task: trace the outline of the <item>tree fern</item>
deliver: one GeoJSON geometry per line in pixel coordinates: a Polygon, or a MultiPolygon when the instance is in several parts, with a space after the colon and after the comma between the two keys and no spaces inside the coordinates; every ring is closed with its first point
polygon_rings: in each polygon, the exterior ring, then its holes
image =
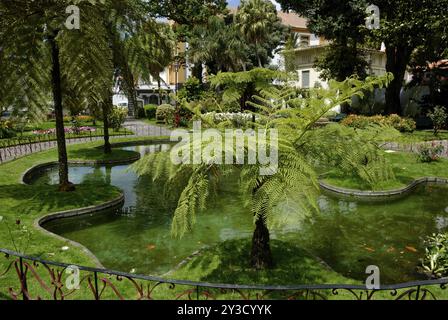
{"type": "MultiPolygon", "coordinates": [[[[372,78],[365,82],[350,79],[343,83],[332,82],[329,90],[317,90],[305,98],[291,94],[289,88],[265,90],[259,100],[261,105],[253,104],[258,110],[259,122],[251,124],[268,130],[279,130],[278,151],[278,169],[271,175],[260,176],[260,164],[247,165],[248,155],[260,147],[260,140],[253,145],[245,143],[244,148],[246,165],[235,165],[231,166],[239,171],[241,191],[247,199],[247,204],[256,224],[256,231],[254,235],[254,248],[252,254],[257,255],[259,241],[264,242],[264,246],[268,246],[269,236],[265,225],[272,225],[278,222],[276,208],[291,196],[297,203],[298,209],[286,219],[302,217],[318,209],[316,201],[319,189],[312,154],[318,150],[326,152],[318,141],[318,137],[310,133],[315,122],[330,110],[341,103],[348,101],[350,97],[372,86],[376,87],[385,85],[390,79],[389,75],[381,78],[372,78]],[[284,108],[292,99],[302,107],[284,108]],[[285,98],[284,102],[279,103],[280,98],[285,98]]],[[[194,226],[198,212],[206,203],[212,183],[220,178],[220,172],[225,172],[229,170],[228,166],[211,162],[205,162],[198,164],[181,164],[175,170],[166,152],[145,157],[133,166],[138,174],[150,174],[156,179],[163,180],[170,184],[175,184],[183,190],[178,199],[178,205],[173,217],[172,232],[174,236],[182,236],[194,226]]],[[[382,170],[379,162],[372,161],[359,172],[359,176],[373,184],[381,178],[382,170]]],[[[352,153],[353,158],[344,156],[339,152],[341,167],[353,167],[359,165],[361,154],[352,153]]],[[[234,163],[236,163],[236,144],[225,144],[220,151],[223,159],[227,152],[232,152],[234,163]]],[[[180,150],[191,153],[198,144],[194,137],[190,137],[189,142],[180,150]]],[[[201,118],[200,107],[192,108],[196,117],[201,118]]],[[[203,151],[209,142],[201,140],[200,145],[203,151]]],[[[378,153],[368,154],[371,160],[377,160],[378,153]]],[[[285,219],[285,215],[280,215],[280,219],[285,219]]]]}

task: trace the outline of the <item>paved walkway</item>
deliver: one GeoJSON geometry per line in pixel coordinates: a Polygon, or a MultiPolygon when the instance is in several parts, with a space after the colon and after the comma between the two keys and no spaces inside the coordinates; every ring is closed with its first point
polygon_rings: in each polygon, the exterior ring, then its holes
{"type": "Polygon", "coordinates": [[[141,137],[156,136],[169,136],[171,132],[169,129],[159,126],[152,125],[137,119],[129,119],[125,122],[124,126],[127,129],[133,132],[134,132],[135,136],[141,137]]]}
{"type": "Polygon", "coordinates": [[[433,141],[414,143],[406,144],[402,144],[394,142],[383,144],[382,148],[387,150],[402,151],[407,152],[418,153],[421,146],[425,145],[432,146],[442,145],[443,147],[443,151],[441,156],[445,158],[448,158],[448,140],[441,140],[437,141],[433,141]]]}
{"type": "MultiPolygon", "coordinates": [[[[41,142],[25,144],[18,146],[4,148],[0,148],[0,163],[7,162],[33,153],[51,149],[57,146],[57,141],[49,141],[47,142],[41,142]]],[[[112,136],[111,139],[130,137],[140,137],[163,136],[169,136],[171,131],[165,128],[148,124],[142,121],[131,119],[127,119],[123,127],[135,133],[134,135],[112,136]]],[[[66,141],[67,145],[77,144],[103,140],[103,137],[82,137],[84,138],[67,139],[66,141]]]]}

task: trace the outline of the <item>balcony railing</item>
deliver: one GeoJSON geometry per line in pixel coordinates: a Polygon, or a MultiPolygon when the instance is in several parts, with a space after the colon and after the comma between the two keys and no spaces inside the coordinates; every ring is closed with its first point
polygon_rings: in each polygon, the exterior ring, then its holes
{"type": "Polygon", "coordinates": [[[0,275],[0,299],[27,300],[52,299],[57,300],[71,299],[96,300],[110,300],[114,299],[125,300],[161,299],[178,300],[211,300],[215,299],[262,300],[270,299],[307,300],[347,299],[363,300],[382,299],[407,300],[430,300],[443,299],[443,293],[448,283],[448,278],[433,280],[411,282],[394,285],[385,285],[377,290],[369,290],[363,285],[341,285],[337,284],[311,285],[273,286],[221,284],[181,280],[171,280],[159,277],[139,275],[109,270],[49,261],[0,248],[0,253],[4,254],[6,260],[5,269],[0,275]],[[77,281],[73,281],[75,274],[74,270],[78,270],[77,281]]]}

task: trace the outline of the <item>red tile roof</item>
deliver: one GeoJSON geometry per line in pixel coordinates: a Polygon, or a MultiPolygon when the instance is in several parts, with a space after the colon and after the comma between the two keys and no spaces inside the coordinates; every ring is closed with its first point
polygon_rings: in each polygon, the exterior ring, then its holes
{"type": "MultiPolygon", "coordinates": [[[[301,28],[306,29],[308,20],[294,13],[290,13],[279,11],[278,10],[278,15],[284,25],[287,26],[295,28],[301,28]]],[[[231,14],[236,14],[236,13],[238,9],[236,8],[228,8],[231,14]]]]}
{"type": "Polygon", "coordinates": [[[278,15],[281,19],[283,24],[287,26],[298,28],[307,28],[307,24],[308,20],[294,13],[292,13],[278,12],[278,15]]]}

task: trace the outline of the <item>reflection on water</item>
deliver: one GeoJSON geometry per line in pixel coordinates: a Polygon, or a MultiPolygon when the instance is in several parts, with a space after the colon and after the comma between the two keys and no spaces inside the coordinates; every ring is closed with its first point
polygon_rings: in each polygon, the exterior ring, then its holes
{"type": "MultiPolygon", "coordinates": [[[[51,231],[86,245],[107,267],[124,271],[135,269],[136,273],[155,274],[164,274],[196,250],[212,244],[230,239],[251,237],[253,228],[250,211],[245,208],[235,179],[230,178],[223,182],[215,197],[209,201],[207,210],[199,215],[194,230],[181,240],[172,238],[170,234],[171,219],[176,205],[176,194],[168,195],[162,183],[154,183],[147,177],[137,177],[126,165],[109,167],[70,167],[70,179],[76,183],[98,181],[117,186],[124,191],[126,199],[124,209],[119,212],[108,212],[100,215],[79,217],[55,221],[45,226],[51,231]]],[[[416,269],[424,253],[422,240],[425,236],[448,229],[447,197],[448,186],[421,186],[411,195],[402,198],[371,202],[323,194],[319,198],[320,213],[309,216],[302,216],[293,197],[278,206],[277,213],[283,223],[272,228],[272,237],[298,244],[322,259],[335,270],[346,276],[358,279],[365,279],[365,268],[369,265],[376,265],[380,267],[382,283],[394,283],[419,279],[416,269]]],[[[53,169],[42,173],[34,183],[57,183],[57,170],[53,169]]],[[[166,144],[140,147],[128,147],[127,150],[137,150],[143,154],[169,149],[166,144]]]]}

